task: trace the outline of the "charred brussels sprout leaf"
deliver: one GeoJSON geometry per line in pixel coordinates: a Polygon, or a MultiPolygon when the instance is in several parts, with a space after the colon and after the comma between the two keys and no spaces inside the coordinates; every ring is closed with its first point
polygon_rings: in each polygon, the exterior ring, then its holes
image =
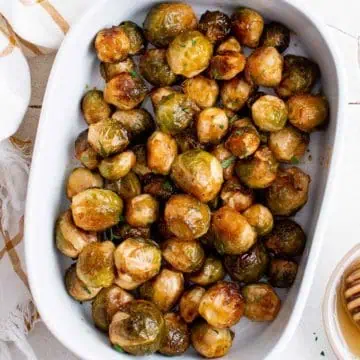
{"type": "Polygon", "coordinates": [[[265,26],[260,42],[260,46],[266,46],[275,47],[281,54],[289,47],[290,41],[290,31],[287,27],[280,23],[275,22],[271,22],[265,26]]]}

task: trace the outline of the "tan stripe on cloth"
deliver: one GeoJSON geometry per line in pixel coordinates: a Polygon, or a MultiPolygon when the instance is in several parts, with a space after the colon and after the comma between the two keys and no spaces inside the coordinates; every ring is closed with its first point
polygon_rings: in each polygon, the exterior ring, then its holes
{"type": "Polygon", "coordinates": [[[9,43],[5,48],[0,51],[0,57],[3,57],[9,55],[14,49],[17,45],[16,36],[14,32],[11,27],[3,16],[0,13],[0,21],[1,19],[0,28],[0,32],[4,34],[8,39],[9,43]]]}

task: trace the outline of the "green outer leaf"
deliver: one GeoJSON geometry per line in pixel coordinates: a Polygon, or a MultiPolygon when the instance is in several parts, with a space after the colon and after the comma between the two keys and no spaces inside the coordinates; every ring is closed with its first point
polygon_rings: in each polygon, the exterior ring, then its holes
{"type": "Polygon", "coordinates": [[[293,156],[290,161],[292,163],[290,164],[295,164],[295,165],[300,163],[299,159],[295,156],[293,156]]]}
{"type": "Polygon", "coordinates": [[[113,346],[114,350],[116,350],[116,351],[121,353],[125,353],[125,352],[119,345],[115,344],[113,346]]]}
{"type": "Polygon", "coordinates": [[[229,167],[236,159],[235,155],[230,157],[222,161],[221,164],[222,168],[225,169],[229,167]]]}

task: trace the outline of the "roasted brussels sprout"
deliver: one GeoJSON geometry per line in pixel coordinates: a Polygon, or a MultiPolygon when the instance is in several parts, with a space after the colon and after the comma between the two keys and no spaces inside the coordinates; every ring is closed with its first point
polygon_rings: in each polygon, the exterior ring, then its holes
{"type": "Polygon", "coordinates": [[[144,281],[135,280],[132,276],[126,273],[119,271],[118,271],[115,278],[114,283],[120,287],[127,290],[133,290],[139,287],[144,281]]]}
{"type": "Polygon", "coordinates": [[[145,355],[153,353],[159,350],[165,333],[165,322],[163,316],[157,307],[153,304],[147,301],[141,300],[134,300],[124,305],[113,317],[109,329],[109,335],[111,343],[128,353],[135,355],[145,355]]]}
{"type": "Polygon", "coordinates": [[[282,80],[282,76],[284,63],[284,59],[274,47],[262,47],[257,49],[248,57],[245,69],[245,77],[247,81],[251,84],[255,84],[260,86],[271,87],[277,87],[282,80]]]}
{"type": "Polygon", "coordinates": [[[216,43],[223,40],[229,33],[231,28],[231,24],[230,19],[227,15],[222,12],[218,11],[207,11],[201,16],[198,28],[211,42],[216,43]]]}
{"type": "Polygon", "coordinates": [[[148,194],[142,194],[132,198],[127,202],[126,207],[126,214],[125,212],[126,221],[131,225],[135,227],[144,227],[149,225],[156,221],[158,217],[159,213],[159,204],[155,198],[148,194]]]}
{"type": "Polygon", "coordinates": [[[124,30],[130,41],[130,44],[129,55],[137,55],[142,52],[145,48],[146,46],[146,42],[143,31],[138,25],[131,21],[126,21],[121,23],[119,27],[124,30]]]}
{"type": "Polygon", "coordinates": [[[112,78],[120,74],[120,73],[127,72],[132,73],[130,72],[136,71],[136,66],[134,62],[134,61],[130,58],[125,59],[125,60],[114,63],[108,63],[102,62],[100,65],[100,73],[103,78],[106,82],[110,81],[112,78]]]}
{"type": "Polygon", "coordinates": [[[242,8],[237,9],[231,18],[232,28],[233,33],[242,45],[252,48],[257,48],[264,28],[264,19],[259,13],[254,10],[247,8],[242,7],[242,8]]]}
{"type": "Polygon", "coordinates": [[[225,148],[224,144],[220,144],[215,147],[211,153],[211,154],[215,156],[220,163],[223,169],[223,179],[228,180],[232,178],[234,173],[235,163],[236,158],[234,157],[230,151],[225,148]]]}
{"type": "Polygon", "coordinates": [[[216,80],[231,80],[237,75],[244,70],[246,62],[246,58],[242,53],[229,51],[230,52],[223,52],[220,54],[214,56],[211,60],[209,69],[209,73],[210,77],[216,80]]]}
{"type": "Polygon", "coordinates": [[[77,138],[75,142],[75,157],[86,167],[91,170],[93,170],[97,168],[100,158],[97,152],[92,148],[88,142],[88,130],[84,130],[86,131],[81,132],[77,138]]]}
{"type": "Polygon", "coordinates": [[[215,283],[224,278],[226,274],[223,266],[221,260],[211,255],[206,258],[204,263],[201,269],[194,273],[190,274],[189,279],[192,282],[198,285],[205,286],[215,283]]]}
{"type": "Polygon", "coordinates": [[[104,97],[106,101],[110,104],[114,105],[118,108],[122,110],[130,110],[140,105],[145,98],[148,93],[148,89],[145,83],[141,77],[135,72],[127,73],[129,72],[124,72],[114,77],[108,82],[106,84],[104,91],[104,97]]]}
{"type": "Polygon", "coordinates": [[[217,251],[221,254],[240,255],[249,250],[253,246],[256,241],[256,232],[244,217],[235,210],[228,206],[224,206],[215,212],[212,219],[212,229],[215,235],[214,244],[217,251]]]}
{"type": "Polygon", "coordinates": [[[239,111],[243,108],[254,89],[254,87],[249,84],[243,79],[239,77],[236,77],[231,80],[224,82],[220,92],[222,104],[228,109],[235,111],[239,111]]]}
{"type": "Polygon", "coordinates": [[[93,172],[88,169],[84,168],[75,168],[70,174],[67,181],[67,186],[66,188],[67,196],[70,200],[74,196],[83,191],[92,188],[103,188],[103,180],[99,174],[93,172]]]}
{"type": "Polygon", "coordinates": [[[241,181],[249,187],[252,188],[259,189],[269,187],[273,183],[277,176],[278,163],[276,159],[270,150],[267,146],[260,146],[258,150],[254,154],[251,158],[238,161],[235,168],[237,174],[241,181]]]}
{"type": "Polygon", "coordinates": [[[106,120],[110,117],[111,111],[110,105],[105,102],[102,91],[93,89],[95,90],[89,90],[85,95],[82,100],[81,104],[83,115],[87,123],[90,124],[96,123],[102,120],[106,120]]]}
{"type": "Polygon", "coordinates": [[[195,30],[191,30],[178,35],[171,43],[167,51],[167,60],[170,67],[173,72],[178,75],[182,75],[188,78],[191,78],[199,74],[209,66],[213,51],[213,46],[209,39],[200,32],[195,30]]]}
{"type": "Polygon", "coordinates": [[[283,98],[287,98],[296,95],[305,93],[309,93],[320,76],[320,70],[317,64],[308,59],[304,57],[292,55],[286,55],[284,58],[284,66],[283,75],[280,83],[276,89],[276,93],[283,98]]]}
{"type": "Polygon", "coordinates": [[[283,219],[275,222],[274,228],[270,234],[264,239],[264,244],[268,250],[272,253],[277,256],[293,257],[301,255],[305,247],[306,240],[306,236],[304,232],[301,227],[297,223],[292,220],[288,219],[283,219]]]}
{"type": "Polygon", "coordinates": [[[248,108],[251,110],[253,104],[260,98],[268,94],[264,93],[266,92],[259,91],[255,91],[257,92],[252,93],[249,97],[246,103],[248,108]]]}
{"type": "Polygon", "coordinates": [[[255,204],[248,208],[243,214],[251,225],[255,228],[256,231],[259,236],[263,236],[267,234],[272,230],[274,221],[271,213],[269,209],[264,206],[260,204],[255,204]]]}
{"type": "Polygon", "coordinates": [[[161,175],[151,174],[146,174],[143,179],[144,189],[144,193],[150,194],[152,196],[161,200],[168,200],[176,191],[175,186],[169,178],[161,175]]]}
{"type": "Polygon", "coordinates": [[[151,173],[151,169],[147,166],[147,164],[146,145],[137,145],[132,148],[132,150],[134,153],[136,157],[136,163],[133,169],[132,169],[134,173],[140,177],[142,177],[150,173],[151,173]]]}
{"type": "Polygon", "coordinates": [[[155,112],[162,99],[163,100],[168,96],[177,92],[176,90],[170,87],[163,87],[159,88],[153,88],[150,93],[150,96],[154,110],[155,112]]]}
{"type": "Polygon", "coordinates": [[[190,5],[178,2],[179,3],[164,3],[155,5],[147,15],[144,24],[145,37],[156,47],[167,47],[170,43],[176,36],[185,31],[195,29],[197,26],[197,20],[194,12],[190,5]]]}
{"type": "Polygon", "coordinates": [[[177,155],[177,144],[175,140],[168,134],[160,131],[156,131],[148,138],[147,145],[147,164],[150,169],[155,173],[166,175],[170,173],[171,166],[175,159],[177,155]]]}
{"type": "Polygon", "coordinates": [[[88,137],[88,142],[95,151],[103,157],[106,157],[119,152],[123,151],[127,146],[129,142],[127,132],[116,120],[108,119],[89,126],[88,137]]]}
{"type": "Polygon", "coordinates": [[[177,238],[173,238],[166,241],[162,244],[162,254],[165,260],[176,270],[180,271],[184,273],[189,273],[197,271],[203,266],[205,259],[205,253],[202,247],[199,242],[195,241],[190,241],[182,240],[177,238]]]}
{"type": "Polygon", "coordinates": [[[178,301],[184,289],[184,279],[183,274],[179,272],[166,269],[162,269],[156,277],[140,286],[140,293],[141,297],[145,299],[153,302],[162,312],[166,312],[172,309],[178,301]]]}
{"type": "Polygon", "coordinates": [[[261,97],[255,101],[251,108],[253,121],[261,130],[266,131],[278,131],[282,129],[285,125],[288,117],[288,110],[286,105],[284,101],[279,98],[275,96],[270,95],[266,95],[261,97]]]}
{"type": "Polygon", "coordinates": [[[185,151],[196,149],[200,149],[204,148],[204,145],[200,143],[197,137],[196,133],[196,129],[192,128],[188,128],[178,134],[177,133],[174,137],[177,143],[179,152],[180,153],[187,152],[185,151]]]}
{"type": "Polygon", "coordinates": [[[269,281],[272,286],[280,288],[287,288],[291,287],[295,280],[297,274],[298,266],[296,262],[292,260],[278,259],[275,258],[271,260],[269,270],[269,281]]]}
{"type": "Polygon", "coordinates": [[[292,167],[290,168],[279,171],[275,180],[267,190],[266,195],[267,205],[274,215],[278,215],[289,216],[297,211],[304,206],[308,199],[309,186],[311,180],[309,176],[300,169],[296,167],[292,167]]]}
{"type": "Polygon", "coordinates": [[[242,294],[245,299],[245,310],[244,314],[249,320],[256,321],[271,321],[275,319],[280,309],[281,302],[278,296],[271,286],[267,284],[261,283],[256,284],[252,284],[245,286],[242,290],[242,294]]]}
{"type": "Polygon", "coordinates": [[[219,45],[216,51],[217,54],[220,54],[228,52],[241,52],[241,46],[237,39],[235,37],[231,36],[228,38],[219,45]]]}
{"type": "Polygon", "coordinates": [[[199,238],[207,232],[210,225],[211,215],[209,207],[205,204],[201,203],[198,199],[189,195],[183,194],[173,195],[166,204],[164,212],[164,218],[169,229],[174,235],[183,240],[191,240],[199,238]]]}
{"type": "Polygon", "coordinates": [[[116,312],[120,310],[123,305],[135,299],[130,293],[129,293],[116,285],[112,285],[109,287],[103,288],[100,292],[96,297],[92,304],[92,318],[96,326],[101,330],[107,332],[112,319],[116,312]]]}
{"type": "Polygon", "coordinates": [[[130,40],[124,29],[118,26],[114,26],[111,28],[107,28],[99,31],[96,36],[95,41],[95,49],[98,57],[100,61],[107,63],[113,63],[124,60],[128,57],[131,47],[130,40]]]}
{"type": "Polygon", "coordinates": [[[114,268],[114,253],[115,247],[113,243],[109,241],[101,242],[89,243],[81,252],[76,263],[76,273],[78,277],[83,283],[89,287],[109,287],[113,282],[115,277],[114,268]]]}
{"type": "Polygon", "coordinates": [[[290,98],[287,103],[289,110],[289,120],[292,125],[301,130],[306,132],[310,132],[314,131],[318,127],[326,123],[328,119],[329,113],[329,105],[325,97],[318,95],[305,94],[303,95],[296,95],[290,98]]]}
{"type": "Polygon", "coordinates": [[[156,229],[155,227],[156,232],[161,240],[166,240],[171,238],[174,237],[174,236],[167,225],[167,224],[163,216],[162,215],[156,224],[156,229]]]}
{"type": "Polygon", "coordinates": [[[137,176],[134,172],[130,171],[129,173],[119,180],[114,182],[109,182],[106,184],[106,188],[115,192],[120,195],[121,198],[125,200],[129,200],[134,197],[141,194],[141,184],[137,176]]]}
{"type": "Polygon", "coordinates": [[[93,188],[83,191],[72,198],[72,203],[71,207],[74,223],[83,230],[92,231],[102,231],[115,225],[119,222],[119,219],[123,209],[123,201],[117,194],[110,190],[93,188]]]}
{"type": "MultiPolygon", "coordinates": [[[[112,233],[113,238],[115,238],[115,240],[121,240],[121,241],[125,240],[129,238],[142,238],[147,239],[151,237],[150,235],[151,235],[150,227],[133,227],[130,225],[125,223],[121,223],[110,229],[112,233]]],[[[110,236],[111,238],[111,233],[110,236]]]]}
{"type": "Polygon", "coordinates": [[[233,177],[225,182],[222,188],[220,195],[221,201],[222,199],[223,204],[228,206],[239,212],[242,212],[249,208],[255,201],[255,195],[253,191],[240,183],[236,177],[233,177]]]}
{"type": "Polygon", "coordinates": [[[282,53],[289,47],[290,41],[290,31],[287,27],[280,23],[276,22],[271,22],[265,25],[264,30],[262,36],[260,40],[260,46],[274,47],[280,52],[278,53],[282,53]]]}
{"type": "Polygon", "coordinates": [[[88,301],[92,299],[99,293],[102,288],[100,287],[92,287],[88,286],[83,282],[79,279],[76,273],[76,264],[72,264],[67,270],[65,274],[65,283],[66,289],[70,296],[79,302],[88,301]]]}
{"type": "Polygon", "coordinates": [[[192,323],[199,315],[198,311],[201,299],[204,294],[206,290],[199,286],[195,286],[190,289],[184,292],[180,300],[179,305],[179,310],[182,317],[186,323],[192,323]]]}
{"type": "Polygon", "coordinates": [[[134,166],[135,166],[136,160],[135,154],[131,151],[126,151],[109,158],[103,159],[99,166],[99,171],[102,176],[108,180],[115,181],[120,179],[127,175],[134,166]]]}
{"type": "Polygon", "coordinates": [[[198,115],[197,120],[197,134],[198,138],[201,143],[209,144],[215,144],[219,143],[226,133],[228,129],[229,124],[228,118],[224,110],[219,108],[213,107],[204,110],[198,115]]]}
{"type": "Polygon", "coordinates": [[[213,200],[220,190],[223,182],[223,170],[221,164],[214,156],[207,152],[202,150],[191,150],[177,156],[172,166],[171,177],[182,190],[191,194],[203,202],[207,202],[213,200]]]}
{"type": "Polygon", "coordinates": [[[182,85],[183,90],[185,94],[190,99],[198,106],[203,109],[213,107],[216,103],[219,93],[219,88],[217,83],[215,80],[209,79],[201,75],[186,80],[182,85]]]}
{"type": "Polygon", "coordinates": [[[226,355],[229,351],[232,345],[234,334],[231,330],[227,328],[221,329],[216,328],[210,325],[204,321],[200,321],[195,324],[191,330],[191,341],[193,346],[198,353],[202,356],[206,358],[218,358],[226,355]]]}

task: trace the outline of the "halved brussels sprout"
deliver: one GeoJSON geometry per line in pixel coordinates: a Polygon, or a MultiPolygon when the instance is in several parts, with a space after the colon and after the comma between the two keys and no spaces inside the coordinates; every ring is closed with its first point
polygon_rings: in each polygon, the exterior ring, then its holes
{"type": "Polygon", "coordinates": [[[100,73],[103,78],[106,82],[110,81],[112,78],[118,75],[123,72],[128,72],[130,73],[137,70],[134,61],[130,58],[125,59],[125,60],[114,63],[109,63],[101,62],[100,67],[100,73]]]}
{"type": "Polygon", "coordinates": [[[240,183],[236,176],[231,179],[226,181],[221,190],[220,197],[223,202],[223,204],[228,206],[239,212],[242,212],[249,208],[255,201],[255,195],[253,191],[240,183]]]}
{"type": "Polygon", "coordinates": [[[256,231],[259,236],[263,236],[267,234],[272,230],[274,222],[273,217],[269,209],[264,206],[260,204],[255,204],[248,208],[243,214],[251,225],[255,228],[256,231]]]}
{"type": "Polygon", "coordinates": [[[143,298],[152,302],[163,312],[168,312],[175,306],[179,299],[184,289],[184,279],[183,274],[179,272],[166,269],[162,269],[158,275],[151,280],[141,285],[140,290],[140,296],[143,298]]]}
{"type": "Polygon", "coordinates": [[[148,138],[147,145],[147,164],[150,169],[155,173],[166,175],[170,173],[171,166],[175,159],[177,155],[177,144],[175,140],[168,134],[160,131],[156,131],[148,138]]]}
{"type": "Polygon", "coordinates": [[[102,176],[108,180],[115,181],[120,179],[127,175],[134,166],[135,166],[136,160],[135,154],[131,151],[126,151],[109,158],[103,159],[99,166],[99,171],[102,176]]]}
{"type": "Polygon", "coordinates": [[[175,74],[182,75],[188,78],[191,78],[199,74],[209,66],[213,51],[213,46],[209,39],[204,36],[201,32],[192,30],[179,34],[171,43],[167,51],[167,60],[171,69],[175,74]]]}
{"type": "Polygon", "coordinates": [[[245,286],[242,290],[242,294],[245,299],[245,310],[244,314],[249,320],[256,321],[271,321],[275,319],[280,309],[281,301],[276,293],[270,285],[262,283],[252,284],[245,286]]]}
{"type": "Polygon", "coordinates": [[[235,156],[233,156],[231,152],[225,148],[224,144],[219,144],[212,150],[211,154],[217,158],[217,159],[220,163],[223,169],[223,177],[226,181],[232,178],[234,173],[235,165],[235,160],[236,160],[235,156]]]}
{"type": "Polygon", "coordinates": [[[269,281],[272,286],[280,288],[287,288],[291,287],[295,280],[297,274],[298,266],[296,262],[292,260],[278,259],[275,258],[271,260],[269,270],[269,281]]]}
{"type": "Polygon", "coordinates": [[[289,47],[290,41],[290,31],[287,27],[280,23],[276,22],[271,22],[265,25],[264,30],[262,36],[260,40],[260,46],[275,47],[281,54],[289,47]]]}
{"type": "Polygon", "coordinates": [[[177,92],[176,90],[170,87],[162,87],[160,88],[153,88],[150,93],[150,96],[154,110],[155,111],[162,100],[168,96],[177,92]]]}
{"type": "Polygon", "coordinates": [[[258,150],[254,154],[251,158],[247,159],[243,159],[237,162],[235,169],[238,176],[242,182],[251,188],[259,189],[269,187],[275,180],[277,176],[278,163],[276,159],[270,150],[267,146],[260,146],[258,150]]]}
{"type": "Polygon", "coordinates": [[[179,153],[183,153],[189,150],[198,149],[203,149],[204,145],[200,143],[198,139],[196,133],[196,129],[192,128],[185,129],[185,130],[175,135],[174,137],[177,143],[178,147],[179,153]]]}
{"type": "Polygon", "coordinates": [[[253,283],[258,281],[262,278],[266,271],[269,263],[269,256],[266,251],[263,245],[259,242],[253,246],[250,250],[245,253],[241,255],[233,256],[235,255],[226,255],[224,259],[224,264],[228,272],[232,279],[236,280],[242,283],[253,283]]]}
{"type": "Polygon", "coordinates": [[[179,238],[187,241],[197,239],[206,233],[210,227],[211,213],[209,207],[205,204],[201,203],[198,199],[189,195],[183,194],[173,195],[166,204],[164,212],[164,218],[169,229],[173,234],[179,238]]]}
{"type": "Polygon", "coordinates": [[[120,224],[119,224],[114,227],[110,229],[114,238],[121,241],[125,240],[129,238],[142,238],[147,239],[151,237],[151,232],[150,227],[132,227],[131,225],[124,223],[120,224]]]}
{"type": "Polygon", "coordinates": [[[216,43],[223,40],[229,33],[231,29],[231,24],[230,19],[227,15],[222,12],[218,11],[207,11],[201,16],[198,28],[211,42],[216,43]]]}
{"type": "Polygon", "coordinates": [[[156,47],[167,47],[174,38],[181,33],[188,30],[195,29],[197,26],[197,20],[194,12],[190,5],[178,2],[179,3],[164,3],[153,6],[147,15],[144,24],[145,37],[156,47]]]}
{"type": "Polygon", "coordinates": [[[305,205],[308,199],[309,186],[311,181],[310,177],[300,169],[296,167],[292,167],[290,168],[279,171],[275,180],[267,190],[266,195],[267,205],[274,215],[290,216],[290,215],[295,213],[305,205]]]}
{"type": "Polygon", "coordinates": [[[234,111],[238,111],[243,108],[254,89],[254,87],[246,82],[242,77],[236,77],[229,81],[225,81],[223,84],[220,92],[222,104],[227,108],[234,111]]]}
{"type": "Polygon", "coordinates": [[[66,289],[70,296],[79,302],[88,301],[94,298],[99,293],[102,288],[100,287],[92,287],[88,286],[83,282],[79,279],[76,273],[76,264],[72,264],[67,270],[65,274],[65,283],[66,289]]]}
{"type": "Polygon", "coordinates": [[[130,171],[129,173],[119,180],[114,182],[108,182],[105,187],[108,189],[113,191],[120,195],[121,198],[125,200],[129,200],[134,197],[141,194],[141,185],[140,181],[137,176],[134,172],[130,171]]]}
{"type": "Polygon", "coordinates": [[[135,227],[142,227],[147,226],[151,224],[157,220],[159,213],[159,204],[155,198],[148,194],[142,194],[132,198],[127,202],[126,207],[126,215],[125,213],[126,220],[129,224],[135,227]]]}
{"type": "Polygon", "coordinates": [[[274,228],[270,234],[268,234],[264,241],[264,244],[268,250],[276,256],[293,257],[301,255],[305,247],[306,240],[306,236],[300,225],[292,220],[288,219],[283,219],[275,222],[274,228]]]}
{"type": "Polygon", "coordinates": [[[255,83],[257,85],[267,87],[277,87],[282,80],[283,69],[284,65],[284,59],[274,47],[262,47],[257,49],[248,57],[245,69],[245,77],[247,81],[251,84],[255,83]]]}
{"type": "Polygon", "coordinates": [[[111,343],[128,353],[135,355],[147,355],[155,352],[159,350],[165,333],[165,322],[163,316],[157,307],[150,302],[142,300],[134,300],[124,305],[113,317],[109,329],[109,336],[111,343]]]}
{"type": "Polygon", "coordinates": [[[146,145],[137,145],[135,146],[131,149],[134,153],[136,157],[136,163],[133,169],[132,169],[134,173],[140,177],[140,178],[150,173],[151,173],[151,169],[147,166],[147,164],[146,145]]]}
{"type": "Polygon", "coordinates": [[[79,134],[75,142],[75,157],[87,168],[91,170],[93,170],[97,168],[100,158],[97,152],[92,148],[88,142],[88,130],[85,130],[79,134]]]}
{"type": "Polygon", "coordinates": [[[67,196],[70,200],[74,196],[83,191],[92,188],[102,188],[104,184],[102,177],[98,174],[93,172],[88,169],[84,168],[75,168],[70,174],[68,178],[67,183],[66,190],[67,196]]]}
{"type": "Polygon", "coordinates": [[[217,54],[220,54],[228,52],[241,52],[242,49],[240,44],[236,38],[232,36],[231,36],[228,38],[219,45],[216,51],[217,54]]]}
{"type": "Polygon", "coordinates": [[[83,115],[87,123],[90,124],[96,123],[102,120],[106,120],[110,117],[111,111],[110,105],[105,102],[102,91],[93,89],[95,90],[89,90],[84,96],[82,100],[81,104],[83,115]]]}
{"type": "Polygon", "coordinates": [[[200,321],[195,324],[191,330],[191,341],[193,346],[198,353],[202,356],[206,358],[218,358],[226,355],[229,351],[232,345],[234,334],[231,330],[226,328],[222,329],[215,328],[204,321],[200,321]]]}
{"type": "Polygon", "coordinates": [[[104,90],[104,97],[106,102],[113,105],[122,110],[130,110],[140,105],[145,98],[148,93],[148,89],[143,79],[135,72],[123,72],[116,76],[106,83],[104,90]]]}
{"type": "Polygon", "coordinates": [[[128,57],[131,45],[130,40],[124,29],[118,26],[113,26],[112,28],[108,28],[100,30],[97,34],[95,40],[95,47],[97,55],[100,61],[108,63],[113,63],[124,60],[128,57]]]}
{"type": "Polygon", "coordinates": [[[220,54],[214,56],[211,60],[209,69],[209,73],[210,77],[216,80],[231,80],[237,75],[244,70],[246,62],[246,57],[242,53],[230,51],[228,52],[223,52],[220,54]]]}
{"type": "Polygon", "coordinates": [[[201,269],[194,273],[190,274],[189,280],[194,283],[201,286],[207,286],[215,283],[224,278],[226,274],[223,266],[221,260],[211,255],[206,258],[204,263],[201,269]]]}
{"type": "Polygon", "coordinates": [[[123,201],[117,194],[112,191],[104,189],[98,189],[94,188],[83,191],[72,198],[72,204],[71,206],[72,214],[75,224],[82,229],[89,231],[102,231],[115,225],[119,222],[119,219],[123,209],[123,201]]]}
{"type": "Polygon", "coordinates": [[[198,138],[201,143],[209,144],[215,144],[219,143],[226,133],[228,129],[229,123],[228,118],[224,110],[219,108],[213,107],[204,110],[198,115],[197,120],[197,134],[198,138]]]}
{"type": "Polygon", "coordinates": [[[109,287],[113,282],[115,277],[114,268],[114,253],[115,247],[113,243],[109,241],[101,242],[89,243],[81,252],[76,263],[76,273],[79,279],[86,285],[90,287],[109,287]]]}
{"type": "Polygon", "coordinates": [[[196,103],[196,105],[203,109],[213,107],[216,103],[219,93],[219,88],[217,83],[215,80],[209,79],[202,75],[198,75],[198,76],[188,79],[183,83],[182,87],[185,94],[190,99],[196,103]]]}
{"type": "Polygon", "coordinates": [[[175,186],[169,178],[164,176],[153,174],[147,174],[143,179],[144,189],[144,193],[150,194],[152,196],[161,200],[168,200],[176,191],[175,186]]]}
{"type": "Polygon", "coordinates": [[[290,98],[287,103],[289,110],[289,120],[292,125],[301,130],[306,132],[310,132],[314,131],[318,127],[326,123],[328,119],[329,113],[329,105],[326,98],[322,96],[318,95],[305,94],[303,95],[296,95],[290,98]]]}
{"type": "Polygon", "coordinates": [[[255,231],[245,218],[235,210],[227,206],[225,206],[214,212],[212,220],[212,229],[215,235],[214,244],[217,251],[221,254],[240,255],[249,250],[253,246],[256,241],[256,237],[257,235],[255,231]]]}
{"type": "Polygon", "coordinates": [[[214,156],[207,152],[202,150],[190,150],[177,156],[172,166],[171,177],[182,190],[193,195],[203,202],[207,202],[213,200],[220,190],[223,182],[223,170],[221,164],[214,156]]]}
{"type": "Polygon", "coordinates": [[[199,286],[196,286],[184,292],[180,300],[179,306],[179,310],[182,317],[186,323],[192,323],[199,315],[198,311],[200,303],[202,297],[206,291],[205,289],[199,286]]]}
{"type": "Polygon", "coordinates": [[[162,243],[162,254],[165,260],[176,270],[180,271],[184,273],[189,273],[197,271],[203,266],[205,259],[205,253],[200,243],[196,241],[189,241],[183,240],[176,238],[172,238],[162,243]]]}
{"type": "Polygon", "coordinates": [[[130,41],[129,55],[137,55],[142,52],[145,48],[146,46],[146,42],[143,31],[138,25],[131,21],[126,21],[121,23],[119,27],[124,30],[130,41]]]}

